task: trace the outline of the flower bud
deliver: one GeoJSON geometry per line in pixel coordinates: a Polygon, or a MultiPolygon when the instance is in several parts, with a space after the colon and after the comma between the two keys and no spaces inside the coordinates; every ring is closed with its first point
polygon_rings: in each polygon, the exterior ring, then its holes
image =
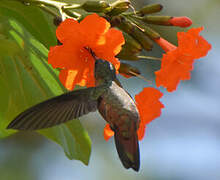
{"type": "Polygon", "coordinates": [[[134,24],[127,20],[123,18],[122,20],[121,18],[121,23],[118,25],[118,29],[119,28],[123,31],[127,33],[139,42],[145,50],[150,51],[152,50],[153,44],[151,40],[134,24]]]}
{"type": "Polygon", "coordinates": [[[139,60],[139,56],[138,58],[137,54],[131,54],[129,51],[125,50],[124,51],[122,50],[116,57],[120,59],[131,61],[138,61],[139,60]]]}
{"type": "Polygon", "coordinates": [[[134,27],[133,35],[132,36],[138,41],[139,41],[143,48],[144,49],[147,51],[151,51],[153,47],[153,43],[152,42],[140,29],[135,26],[134,27]]]}
{"type": "Polygon", "coordinates": [[[149,27],[147,26],[141,26],[141,27],[143,30],[144,34],[148,36],[149,38],[153,40],[156,39],[160,38],[160,34],[155,31],[149,27]]]}
{"type": "Polygon", "coordinates": [[[120,14],[126,11],[127,11],[128,7],[129,9],[130,4],[131,4],[129,0],[119,0],[111,4],[111,6],[112,10],[108,13],[108,15],[113,16],[120,14]]]}
{"type": "Polygon", "coordinates": [[[174,26],[184,27],[188,27],[191,26],[192,22],[193,21],[189,18],[184,16],[182,17],[172,17],[169,21],[170,24],[174,26]]]}
{"type": "Polygon", "coordinates": [[[142,8],[138,11],[136,13],[137,15],[142,16],[147,15],[145,14],[150,14],[154,13],[159,12],[162,10],[163,6],[160,4],[150,4],[152,5],[147,5],[142,8]]]}
{"type": "Polygon", "coordinates": [[[129,78],[133,76],[140,75],[140,71],[135,67],[131,66],[130,64],[124,63],[120,63],[119,73],[124,76],[124,77],[129,78]]]}
{"type": "Polygon", "coordinates": [[[103,1],[87,1],[81,6],[82,8],[83,9],[88,12],[105,12],[106,9],[110,7],[110,6],[107,2],[103,1]]]}
{"type": "Polygon", "coordinates": [[[125,43],[122,47],[122,51],[124,50],[128,51],[132,54],[134,54],[139,53],[142,49],[142,47],[140,43],[132,37],[126,33],[123,33],[123,35],[125,39],[125,43]]]}
{"type": "Polygon", "coordinates": [[[142,20],[143,21],[149,24],[166,25],[173,25],[168,21],[173,17],[171,16],[144,16],[142,20]]]}

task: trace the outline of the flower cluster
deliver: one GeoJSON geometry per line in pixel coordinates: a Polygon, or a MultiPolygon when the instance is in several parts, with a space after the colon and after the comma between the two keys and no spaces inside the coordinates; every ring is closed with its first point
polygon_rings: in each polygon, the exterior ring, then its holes
{"type": "MultiPolygon", "coordinates": [[[[73,19],[66,19],[57,27],[56,35],[61,44],[50,49],[48,57],[48,62],[54,68],[60,68],[59,78],[63,85],[69,90],[73,90],[76,85],[89,87],[94,85],[94,60],[92,56],[86,49],[90,47],[96,56],[112,63],[118,72],[127,77],[135,76],[140,74],[139,70],[127,64],[121,63],[116,57],[129,60],[140,60],[138,53],[143,49],[147,51],[152,50],[152,41],[156,42],[165,52],[161,60],[161,69],[155,72],[156,80],[156,87],[164,86],[169,93],[176,90],[178,85],[181,80],[186,80],[190,79],[190,72],[193,68],[193,64],[196,59],[206,56],[212,46],[199,34],[204,28],[193,28],[185,32],[178,32],[177,36],[178,40],[178,47],[170,43],[153,30],[147,26],[142,26],[139,21],[151,24],[185,27],[191,26],[192,22],[189,18],[185,17],[157,16],[145,16],[146,14],[158,12],[162,9],[162,6],[157,4],[153,5],[148,5],[131,16],[128,12],[129,19],[123,18],[127,15],[119,16],[123,12],[128,8],[127,0],[122,9],[120,9],[122,6],[116,3],[112,9],[108,6],[99,3],[100,10],[110,17],[111,24],[104,18],[94,14],[89,15],[79,22],[73,19]],[[125,32],[118,31],[110,26],[115,26],[125,32]],[[129,21],[130,18],[133,22],[129,21]]],[[[136,103],[140,117],[140,123],[138,131],[138,136],[139,140],[143,139],[145,133],[146,125],[161,115],[161,110],[165,106],[159,101],[163,95],[159,90],[152,87],[148,87],[143,89],[140,93],[135,96],[136,103]]],[[[114,134],[108,123],[104,129],[104,137],[107,141],[114,134]]],[[[89,11],[94,7],[87,3],[81,6],[89,11]]]]}

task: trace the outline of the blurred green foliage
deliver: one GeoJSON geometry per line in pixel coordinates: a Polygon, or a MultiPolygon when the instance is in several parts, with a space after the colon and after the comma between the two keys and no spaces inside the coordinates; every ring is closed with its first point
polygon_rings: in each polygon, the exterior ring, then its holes
{"type": "MultiPolygon", "coordinates": [[[[58,80],[58,72],[52,68],[47,63],[47,58],[48,50],[50,46],[56,45],[55,31],[55,27],[52,25],[51,18],[49,17],[37,7],[31,6],[26,6],[20,2],[4,0],[0,2],[0,85],[0,100],[0,137],[2,138],[17,132],[13,130],[7,130],[6,128],[10,121],[27,108],[35,104],[54,96],[65,92],[65,90],[58,80]]],[[[91,149],[91,141],[86,131],[81,124],[79,120],[75,120],[68,123],[55,127],[39,131],[38,132],[62,146],[68,158],[80,160],[87,165],[89,161],[91,149]]]]}

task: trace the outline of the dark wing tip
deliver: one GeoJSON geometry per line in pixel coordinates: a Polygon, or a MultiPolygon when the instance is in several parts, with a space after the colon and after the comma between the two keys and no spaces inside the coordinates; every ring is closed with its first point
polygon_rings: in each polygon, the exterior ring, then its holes
{"type": "Polygon", "coordinates": [[[32,131],[36,129],[30,129],[32,128],[28,129],[26,128],[13,126],[9,124],[6,128],[7,129],[21,130],[26,131],[32,131]]]}
{"type": "MultiPolygon", "coordinates": [[[[22,127],[18,126],[17,122],[18,124],[18,121],[16,117],[14,120],[10,122],[8,126],[7,125],[6,129],[13,129],[18,130],[22,130],[22,127]]],[[[25,130],[24,128],[23,130],[25,130]]]]}
{"type": "Polygon", "coordinates": [[[90,97],[91,91],[93,91],[93,88],[88,88],[70,92],[50,99],[46,101],[40,103],[26,110],[17,116],[7,127],[7,129],[28,130],[35,130],[47,128],[55,126],[73,119],[77,118],[94,111],[97,109],[97,100],[90,97]]]}
{"type": "Polygon", "coordinates": [[[14,129],[12,125],[10,124],[5,128],[8,129],[14,129]]]}
{"type": "Polygon", "coordinates": [[[22,130],[26,131],[30,131],[35,130],[35,128],[31,126],[29,127],[24,126],[23,124],[19,125],[19,120],[15,119],[13,121],[9,123],[9,125],[5,128],[7,129],[22,130]]]}
{"type": "Polygon", "coordinates": [[[11,122],[6,128],[7,129],[16,129],[16,126],[15,128],[11,122]]]}

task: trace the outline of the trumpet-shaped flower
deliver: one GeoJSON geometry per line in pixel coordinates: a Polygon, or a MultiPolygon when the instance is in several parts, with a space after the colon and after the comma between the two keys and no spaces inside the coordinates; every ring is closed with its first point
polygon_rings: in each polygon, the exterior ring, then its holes
{"type": "Polygon", "coordinates": [[[81,22],[79,22],[73,19],[67,19],[61,23],[58,27],[56,31],[56,35],[58,39],[62,44],[54,47],[51,47],[48,56],[48,63],[52,65],[53,68],[60,68],[61,70],[59,76],[61,82],[68,90],[72,90],[76,85],[85,86],[94,86],[94,59],[87,49],[89,48],[95,53],[97,57],[111,62],[115,67],[117,71],[121,63],[114,57],[121,51],[121,47],[124,43],[124,39],[122,33],[114,28],[110,28],[110,24],[103,18],[95,14],[86,16],[81,22]]]}
{"type": "Polygon", "coordinates": [[[178,41],[178,48],[167,41],[165,39],[161,38],[155,41],[164,49],[164,51],[167,53],[163,54],[161,65],[161,69],[160,70],[155,72],[156,78],[156,83],[157,87],[162,86],[168,89],[166,90],[170,92],[175,91],[181,79],[182,80],[189,80],[190,78],[190,71],[193,70],[193,64],[195,60],[200,58],[206,56],[208,52],[211,48],[211,45],[200,35],[198,34],[203,30],[202,26],[201,28],[193,28],[191,29],[187,32],[179,32],[177,33],[178,41]]]}

